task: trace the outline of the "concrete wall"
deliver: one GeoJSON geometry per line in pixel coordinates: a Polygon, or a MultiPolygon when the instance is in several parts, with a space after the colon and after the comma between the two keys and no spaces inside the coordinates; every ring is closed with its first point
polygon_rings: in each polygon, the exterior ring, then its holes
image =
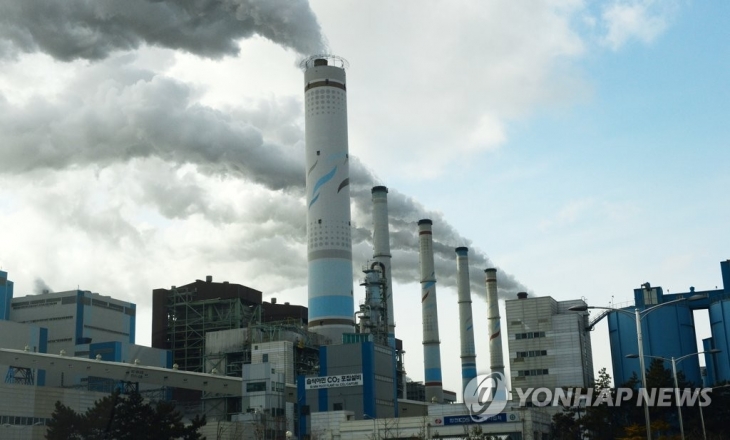
{"type": "MultiPolygon", "coordinates": [[[[24,350],[27,345],[29,351],[36,352],[45,353],[47,348],[47,330],[43,328],[33,325],[16,323],[11,321],[6,321],[0,320],[0,347],[19,350],[24,350]]],[[[45,385],[46,372],[43,370],[33,370],[35,384],[41,386],[45,385]]],[[[0,380],[5,381],[10,365],[0,365],[0,380]]]]}
{"type": "Polygon", "coordinates": [[[60,401],[77,412],[84,412],[98,400],[109,395],[105,393],[100,393],[77,390],[45,387],[38,387],[0,383],[0,438],[4,440],[24,439],[39,440],[43,439],[46,431],[45,423],[52,415],[56,401],[60,401]]]}

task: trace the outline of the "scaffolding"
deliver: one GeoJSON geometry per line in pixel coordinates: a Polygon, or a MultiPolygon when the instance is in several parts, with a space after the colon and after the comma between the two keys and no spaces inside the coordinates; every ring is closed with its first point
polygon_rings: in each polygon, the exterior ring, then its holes
{"type": "Polygon", "coordinates": [[[246,327],[260,315],[260,307],[247,301],[243,298],[229,298],[197,299],[195,285],[172,289],[167,298],[168,337],[170,349],[173,353],[173,358],[179,369],[187,371],[204,372],[205,334],[209,332],[246,327]]]}

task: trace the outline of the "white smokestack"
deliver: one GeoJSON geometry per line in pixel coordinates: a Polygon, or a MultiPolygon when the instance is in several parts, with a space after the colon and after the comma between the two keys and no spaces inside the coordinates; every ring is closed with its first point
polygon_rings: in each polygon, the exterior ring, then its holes
{"type": "Polygon", "coordinates": [[[425,389],[426,402],[443,403],[442,373],[441,369],[440,346],[436,292],[436,281],[434,267],[432,231],[432,221],[428,219],[423,219],[418,222],[419,232],[421,283],[422,293],[421,297],[422,307],[423,333],[425,389]]]}
{"type": "Polygon", "coordinates": [[[306,166],[308,259],[308,287],[309,329],[329,338],[335,343],[341,343],[343,333],[354,332],[353,316],[354,312],[349,171],[345,60],[335,56],[316,56],[302,62],[305,78],[305,144],[306,166]]]}
{"type": "Polygon", "coordinates": [[[457,281],[460,328],[461,354],[462,376],[462,390],[464,390],[469,382],[476,377],[476,357],[473,328],[472,307],[469,273],[468,248],[464,247],[459,247],[455,249],[457,256],[457,281]]]}
{"type": "Polygon", "coordinates": [[[485,270],[486,276],[487,306],[489,338],[490,362],[490,368],[491,372],[498,372],[504,375],[504,367],[502,345],[500,315],[498,305],[498,298],[496,269],[490,268],[485,270]]]}
{"type": "Polygon", "coordinates": [[[379,265],[385,279],[384,293],[386,298],[386,307],[388,330],[388,345],[395,349],[395,336],[394,331],[395,327],[393,301],[393,294],[391,274],[391,265],[390,242],[387,198],[388,190],[386,186],[377,186],[372,188],[373,216],[373,249],[374,253],[373,258],[379,265]]]}

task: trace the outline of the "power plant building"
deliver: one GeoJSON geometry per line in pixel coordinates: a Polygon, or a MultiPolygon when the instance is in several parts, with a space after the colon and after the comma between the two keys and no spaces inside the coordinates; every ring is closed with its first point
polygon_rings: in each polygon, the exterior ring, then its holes
{"type": "MultiPolygon", "coordinates": [[[[634,291],[635,306],[621,309],[628,313],[606,312],[609,331],[614,377],[615,383],[619,385],[628,381],[634,373],[641,378],[639,359],[625,357],[629,354],[638,354],[637,334],[634,309],[638,308],[641,313],[652,307],[656,308],[642,315],[641,322],[644,355],[670,359],[714,349],[721,351],[713,354],[704,353],[707,376],[704,381],[701,373],[698,356],[689,356],[677,364],[677,370],[683,372],[686,379],[698,386],[712,386],[730,379],[730,260],[720,262],[723,285],[722,289],[696,291],[692,286],[687,293],[665,294],[663,288],[646,283],[634,291]],[[704,339],[702,348],[697,347],[694,316],[694,312],[699,310],[709,313],[711,337],[704,339]],[[682,299],[676,303],[664,305],[663,304],[682,299]]],[[[665,368],[671,368],[670,362],[666,362],[665,368]]]]}
{"type": "Polygon", "coordinates": [[[568,311],[570,307],[586,304],[581,300],[557,301],[550,296],[528,298],[526,293],[519,293],[518,299],[505,301],[511,375],[510,380],[512,388],[546,387],[550,388],[567,387],[593,387],[594,379],[590,333],[585,330],[588,324],[586,315],[578,312],[568,311]]]}
{"type": "Polygon", "coordinates": [[[299,435],[311,434],[317,430],[312,427],[312,421],[317,419],[316,413],[345,411],[351,414],[352,419],[371,419],[389,417],[398,417],[398,398],[395,380],[395,354],[392,348],[368,341],[320,347],[320,367],[318,376],[302,376],[298,377],[297,401],[299,405],[299,435]]]}
{"type": "MultiPolygon", "coordinates": [[[[57,354],[62,352],[69,356],[77,356],[88,357],[89,344],[103,342],[119,341],[131,344],[135,343],[136,308],[135,304],[119,300],[88,291],[74,290],[62,292],[46,293],[36,295],[14,298],[11,302],[10,320],[19,323],[29,324],[47,329],[47,352],[57,354]]],[[[46,372],[46,386],[66,386],[78,383],[82,377],[69,378],[58,372],[46,372]]]]}

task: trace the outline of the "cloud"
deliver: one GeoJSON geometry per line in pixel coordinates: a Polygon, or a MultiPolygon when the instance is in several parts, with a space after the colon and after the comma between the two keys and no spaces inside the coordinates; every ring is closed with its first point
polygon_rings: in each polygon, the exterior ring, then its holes
{"type": "Polygon", "coordinates": [[[381,1],[363,2],[342,1],[319,8],[319,2],[312,1],[335,50],[344,46],[354,54],[341,53],[351,62],[348,77],[353,78],[348,89],[348,116],[357,121],[350,129],[351,150],[367,163],[379,165],[379,172],[414,179],[432,179],[460,170],[463,164],[482,159],[508,141],[510,122],[524,117],[539,107],[579,101],[585,96],[586,86],[577,70],[571,67],[586,50],[582,37],[572,26],[574,16],[583,10],[582,2],[502,2],[434,1],[426,9],[417,1],[385,2],[381,1]],[[369,18],[358,22],[341,20],[343,13],[369,18]],[[368,78],[368,82],[358,81],[362,76],[368,78]]]}
{"type": "Polygon", "coordinates": [[[111,0],[67,0],[60,2],[49,0],[25,0],[21,2],[0,2],[0,54],[12,55],[18,52],[42,51],[60,60],[68,61],[76,59],[98,60],[108,57],[112,52],[133,50],[144,44],[181,50],[212,58],[238,54],[237,40],[257,34],[305,55],[322,52],[326,47],[317,20],[307,0],[126,0],[122,2],[111,0]]]}
{"type": "Polygon", "coordinates": [[[646,44],[652,43],[658,35],[664,32],[676,12],[677,6],[675,1],[637,0],[617,0],[603,7],[601,18],[606,29],[606,32],[602,39],[602,43],[614,50],[618,50],[628,42],[635,39],[646,44]]]}

